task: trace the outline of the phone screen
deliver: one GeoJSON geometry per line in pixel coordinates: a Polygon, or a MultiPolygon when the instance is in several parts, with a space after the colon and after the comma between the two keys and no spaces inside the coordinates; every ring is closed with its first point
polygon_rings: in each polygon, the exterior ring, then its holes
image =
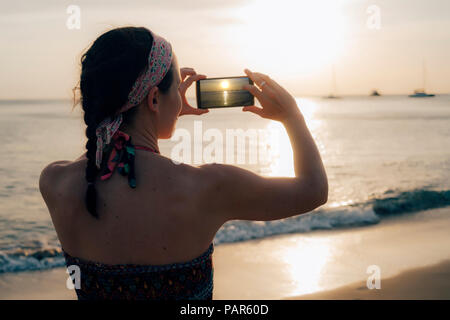
{"type": "Polygon", "coordinates": [[[206,109],[207,108],[212,108],[233,107],[254,105],[254,98],[252,94],[246,90],[242,89],[243,86],[247,84],[253,84],[252,80],[247,77],[243,76],[241,77],[236,77],[214,78],[198,80],[196,84],[197,102],[198,108],[206,109]]]}

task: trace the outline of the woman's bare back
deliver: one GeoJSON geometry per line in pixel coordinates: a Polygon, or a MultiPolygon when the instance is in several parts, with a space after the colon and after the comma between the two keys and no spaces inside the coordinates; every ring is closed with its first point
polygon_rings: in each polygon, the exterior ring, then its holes
{"type": "Polygon", "coordinates": [[[96,180],[98,220],[91,216],[86,209],[84,199],[87,185],[84,177],[87,158],[83,157],[73,162],[63,161],[53,165],[50,184],[54,186],[51,191],[52,195],[48,198],[50,214],[64,250],[71,255],[89,260],[111,264],[124,263],[149,264],[161,264],[188,261],[207,250],[221,224],[218,220],[204,212],[200,212],[197,204],[199,199],[195,194],[195,181],[192,174],[194,168],[183,164],[176,165],[168,158],[141,150],[136,150],[135,164],[136,168],[137,186],[134,190],[128,186],[127,179],[116,171],[111,178],[105,181],[96,180]]]}

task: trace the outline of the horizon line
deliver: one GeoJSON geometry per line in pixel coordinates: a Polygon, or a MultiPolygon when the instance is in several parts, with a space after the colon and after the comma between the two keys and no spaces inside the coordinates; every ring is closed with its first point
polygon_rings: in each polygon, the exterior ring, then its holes
{"type": "MultiPolygon", "coordinates": [[[[0,102],[27,102],[40,101],[38,102],[46,101],[50,102],[67,101],[73,101],[73,98],[53,97],[48,97],[44,98],[0,98],[0,102]]],[[[327,98],[329,94],[292,94],[296,98],[306,97],[317,98],[327,98]]],[[[335,96],[339,98],[352,97],[371,97],[371,94],[339,94],[335,96]]],[[[387,96],[407,96],[411,94],[410,92],[408,93],[396,93],[380,94],[380,97],[387,96]]],[[[439,93],[431,92],[437,96],[440,95],[450,95],[450,92],[439,93]]],[[[187,96],[188,99],[195,99],[197,96],[187,96]]]]}

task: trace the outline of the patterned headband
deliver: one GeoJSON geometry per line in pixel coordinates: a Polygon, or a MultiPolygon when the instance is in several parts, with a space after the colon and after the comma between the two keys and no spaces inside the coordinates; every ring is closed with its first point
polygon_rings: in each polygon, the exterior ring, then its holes
{"type": "Polygon", "coordinates": [[[161,37],[151,32],[153,38],[153,42],[148,59],[148,64],[136,80],[128,96],[128,99],[124,106],[118,111],[114,117],[109,117],[100,123],[96,130],[97,141],[96,160],[96,164],[97,168],[100,168],[102,161],[103,149],[110,143],[112,138],[122,123],[122,113],[140,104],[147,95],[151,88],[159,84],[169,70],[172,60],[172,49],[171,44],[161,37]]]}

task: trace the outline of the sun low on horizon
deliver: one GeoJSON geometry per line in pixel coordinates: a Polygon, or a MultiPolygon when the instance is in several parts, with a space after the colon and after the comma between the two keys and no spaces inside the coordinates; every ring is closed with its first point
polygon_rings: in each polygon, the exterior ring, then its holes
{"type": "Polygon", "coordinates": [[[225,81],[222,81],[220,85],[221,85],[221,88],[225,89],[229,88],[229,82],[227,80],[223,80],[225,81]]]}
{"type": "Polygon", "coordinates": [[[239,59],[251,62],[257,68],[262,68],[268,72],[282,70],[286,73],[302,71],[315,72],[334,63],[342,52],[346,42],[346,18],[341,7],[341,1],[289,1],[285,0],[277,1],[261,0],[263,1],[253,1],[241,7],[233,9],[233,16],[237,19],[236,23],[227,28],[226,33],[227,40],[234,46],[239,48],[239,59]]]}

